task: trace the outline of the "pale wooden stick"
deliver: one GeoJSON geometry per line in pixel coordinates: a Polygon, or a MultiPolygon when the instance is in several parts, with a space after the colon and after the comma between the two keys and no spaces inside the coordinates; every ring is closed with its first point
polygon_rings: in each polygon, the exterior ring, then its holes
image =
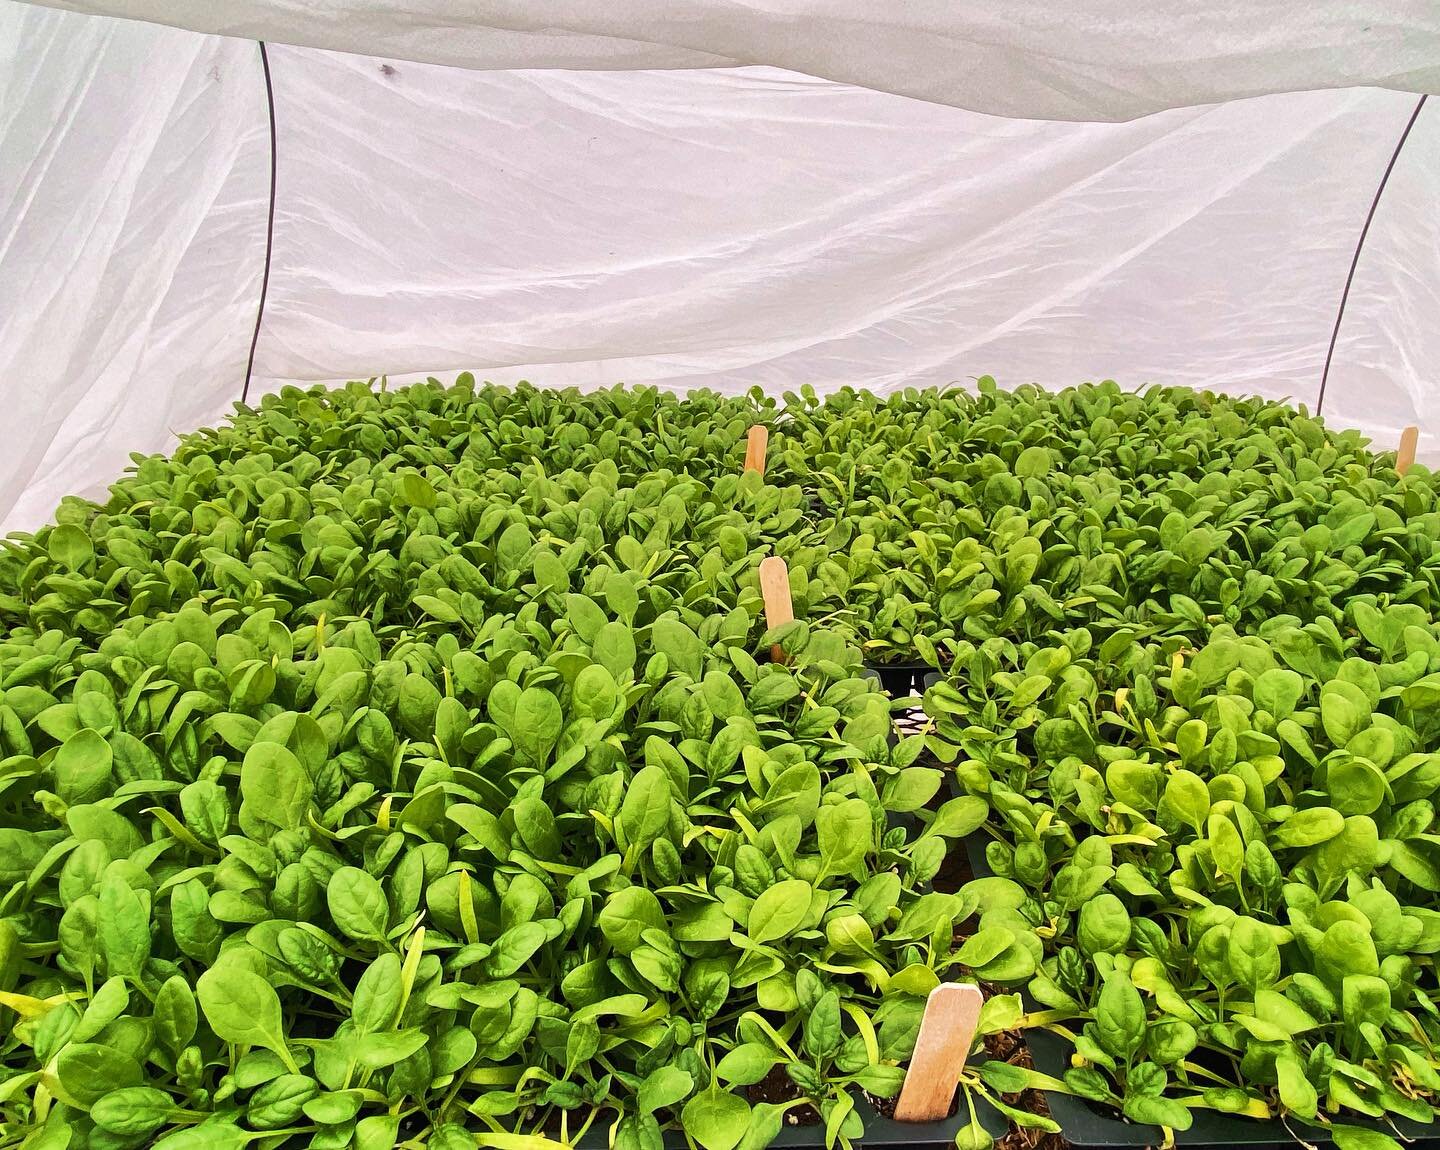
{"type": "Polygon", "coordinates": [[[1414,426],[1407,426],[1402,433],[1395,468],[1398,474],[1403,476],[1414,462],[1418,443],[1418,428],[1414,426]]]}
{"type": "MultiPolygon", "coordinates": [[[[759,568],[759,582],[764,604],[767,628],[773,628],[794,619],[793,606],[787,566],[782,558],[771,556],[761,561],[759,568]]],[[[782,648],[777,644],[772,646],[772,662],[783,662],[782,648]]]]}
{"type": "Polygon", "coordinates": [[[747,447],[744,465],[744,471],[755,470],[763,476],[765,469],[768,440],[768,428],[762,424],[756,424],[751,427],[748,434],[747,447]]]}
{"type": "Polygon", "coordinates": [[[983,1000],[983,992],[974,984],[944,983],[934,988],[929,994],[914,1050],[894,1112],[895,1120],[907,1122],[934,1122],[948,1117],[959,1080],[971,1048],[983,1000]]]}

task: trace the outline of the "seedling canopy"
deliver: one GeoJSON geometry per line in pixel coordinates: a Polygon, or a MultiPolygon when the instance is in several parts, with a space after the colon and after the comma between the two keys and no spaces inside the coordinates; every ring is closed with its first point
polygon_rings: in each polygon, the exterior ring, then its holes
{"type": "Polygon", "coordinates": [[[66,0],[52,7],[0,4],[0,511],[8,528],[37,526],[65,493],[98,490],[128,459],[283,384],[476,373],[497,381],[783,389],[960,384],[983,373],[1056,387],[1090,378],[1176,383],[1294,399],[1345,423],[1392,444],[1406,423],[1430,429],[1440,333],[1440,106],[1424,110],[1423,93],[1440,89],[1440,6],[1420,0],[1015,1],[875,5],[864,0],[613,0],[372,3],[365,0],[66,0]]]}

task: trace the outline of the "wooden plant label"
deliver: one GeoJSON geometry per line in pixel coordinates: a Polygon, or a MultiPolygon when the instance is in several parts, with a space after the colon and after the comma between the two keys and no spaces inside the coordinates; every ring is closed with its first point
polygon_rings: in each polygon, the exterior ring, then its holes
{"type": "MultiPolygon", "coordinates": [[[[773,628],[794,619],[793,606],[786,562],[779,557],[771,556],[761,561],[759,568],[759,582],[764,604],[767,628],[773,628]]],[[[772,662],[783,662],[783,652],[777,643],[772,646],[772,662]]]]}
{"type": "Polygon", "coordinates": [[[1407,426],[1402,433],[1398,450],[1395,468],[1398,474],[1403,476],[1414,462],[1418,443],[1418,428],[1414,426],[1407,426]]]}
{"type": "Polygon", "coordinates": [[[974,984],[944,983],[933,989],[929,994],[914,1050],[894,1112],[897,1122],[934,1122],[949,1116],[955,1092],[972,1044],[983,1000],[983,992],[974,984]]]}
{"type": "Polygon", "coordinates": [[[743,471],[757,471],[763,476],[765,471],[766,455],[768,443],[768,428],[762,424],[756,424],[749,429],[746,453],[743,471]]]}

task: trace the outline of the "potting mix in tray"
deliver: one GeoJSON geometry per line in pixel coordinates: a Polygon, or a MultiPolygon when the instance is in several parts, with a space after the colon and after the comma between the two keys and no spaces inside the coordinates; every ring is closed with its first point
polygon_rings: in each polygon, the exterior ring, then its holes
{"type": "Polygon", "coordinates": [[[759,1150],[766,1145],[906,1144],[889,1118],[931,989],[958,980],[986,988],[978,1039],[1036,1034],[1040,1068],[972,1055],[949,1122],[915,1126],[913,1140],[982,1150],[1006,1123],[1057,1128],[1016,1095],[1045,1090],[1167,1140],[1222,1113],[1331,1137],[1345,1150],[1383,1150],[1431,1123],[1440,1086],[1439,945],[1440,519],[1433,478],[1283,405],[1176,389],[964,390],[726,397],[617,388],[587,394],[477,385],[467,374],[452,387],[288,389],[135,465],[101,503],[65,500],[53,524],[0,551],[0,1148],[226,1150],[246,1146],[538,1150],[559,1144],[759,1150]],[[795,621],[767,631],[756,568],[769,555],[787,561],[795,621]],[[921,733],[896,736],[883,679],[913,683],[930,669],[921,733]],[[748,428],[770,427],[765,472],[741,471],[748,428]]]}

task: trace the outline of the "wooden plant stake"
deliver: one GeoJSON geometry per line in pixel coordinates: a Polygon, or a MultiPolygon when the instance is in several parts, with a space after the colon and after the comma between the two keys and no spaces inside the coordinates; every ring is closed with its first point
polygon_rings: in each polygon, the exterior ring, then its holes
{"type": "Polygon", "coordinates": [[[913,1053],[894,1112],[895,1120],[905,1122],[938,1122],[949,1116],[955,1092],[973,1041],[983,1000],[983,992],[975,984],[943,983],[929,993],[913,1053]]]}
{"type": "MultiPolygon", "coordinates": [[[[771,556],[761,561],[759,568],[759,582],[764,604],[767,628],[772,628],[794,620],[793,606],[786,562],[779,557],[771,556]]],[[[773,662],[784,662],[784,655],[780,646],[776,644],[772,646],[771,656],[773,662]]]]}
{"type": "Polygon", "coordinates": [[[1403,476],[1414,463],[1418,442],[1418,428],[1414,426],[1407,426],[1402,433],[1398,450],[1395,468],[1398,474],[1403,476]]]}
{"type": "Polygon", "coordinates": [[[768,444],[768,428],[762,424],[756,424],[751,427],[748,434],[747,447],[743,471],[757,471],[763,476],[765,471],[766,455],[768,444]]]}

